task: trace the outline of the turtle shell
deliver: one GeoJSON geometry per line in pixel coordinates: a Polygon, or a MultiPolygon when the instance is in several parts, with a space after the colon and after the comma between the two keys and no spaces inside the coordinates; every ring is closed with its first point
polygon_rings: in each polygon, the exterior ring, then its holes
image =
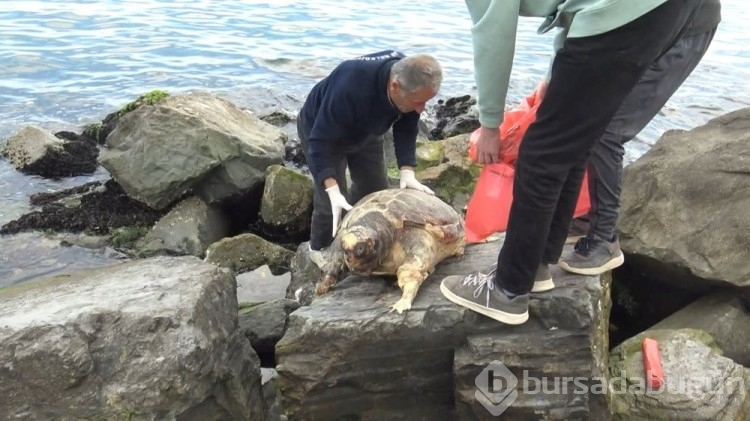
{"type": "Polygon", "coordinates": [[[463,234],[463,218],[449,205],[437,197],[415,189],[408,189],[394,188],[379,191],[368,195],[362,199],[346,214],[341,223],[341,230],[358,225],[366,226],[370,225],[370,221],[376,219],[382,221],[383,216],[390,223],[394,230],[400,230],[406,227],[425,227],[430,226],[430,231],[438,231],[436,238],[447,242],[455,241],[457,235],[463,234]],[[372,217],[378,215],[377,219],[372,217]],[[457,233],[457,229],[462,232],[457,233]]]}

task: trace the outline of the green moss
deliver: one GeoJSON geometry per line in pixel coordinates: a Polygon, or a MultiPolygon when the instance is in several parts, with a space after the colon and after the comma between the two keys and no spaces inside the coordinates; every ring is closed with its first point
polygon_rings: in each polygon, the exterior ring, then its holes
{"type": "Polygon", "coordinates": [[[165,91],[159,90],[154,90],[140,96],[135,100],[123,106],[119,112],[121,115],[134,110],[142,105],[153,105],[161,101],[170,95],[165,91]]]}
{"type": "Polygon", "coordinates": [[[104,126],[102,122],[93,123],[85,127],[82,134],[92,139],[99,139],[102,130],[103,130],[104,126]]]}
{"type": "Polygon", "coordinates": [[[397,179],[400,178],[400,171],[398,167],[387,167],[387,169],[386,169],[388,177],[397,179]]]}
{"type": "Polygon", "coordinates": [[[429,141],[427,142],[418,142],[416,153],[417,163],[416,171],[420,171],[424,169],[438,165],[443,162],[444,156],[444,146],[442,142],[436,141],[429,141]]]}
{"type": "Polygon", "coordinates": [[[266,172],[266,191],[264,194],[264,200],[270,200],[265,198],[272,198],[273,203],[268,203],[272,206],[263,206],[261,210],[261,216],[264,221],[286,221],[302,212],[312,206],[313,189],[311,180],[307,176],[279,165],[271,165],[266,172]],[[270,189],[272,188],[276,190],[271,194],[270,189]]]}
{"type": "Polygon", "coordinates": [[[248,312],[251,309],[258,306],[259,305],[263,304],[263,302],[243,302],[238,305],[238,310],[239,314],[244,314],[248,312]]]}
{"type": "Polygon", "coordinates": [[[436,187],[435,192],[440,198],[451,203],[460,195],[466,195],[471,196],[475,188],[477,180],[481,171],[481,166],[476,164],[472,164],[467,167],[451,166],[442,171],[435,183],[436,187]]]}
{"type": "Polygon", "coordinates": [[[144,226],[137,225],[135,226],[130,226],[114,228],[110,232],[110,242],[115,248],[124,249],[132,249],[138,239],[142,238],[149,230],[149,228],[144,226]]]}

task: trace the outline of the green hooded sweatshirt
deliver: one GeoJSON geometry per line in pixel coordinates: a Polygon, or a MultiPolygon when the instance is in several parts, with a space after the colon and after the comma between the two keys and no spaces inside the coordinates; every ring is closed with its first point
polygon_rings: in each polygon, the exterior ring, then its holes
{"type": "Polygon", "coordinates": [[[575,38],[601,34],[624,25],[642,16],[668,0],[465,0],[473,25],[471,30],[473,42],[475,75],[478,93],[479,122],[486,127],[497,128],[503,120],[504,110],[515,49],[516,35],[519,16],[541,17],[546,18],[537,32],[544,33],[556,27],[562,29],[555,39],[555,52],[559,49],[566,37],[575,38]]]}

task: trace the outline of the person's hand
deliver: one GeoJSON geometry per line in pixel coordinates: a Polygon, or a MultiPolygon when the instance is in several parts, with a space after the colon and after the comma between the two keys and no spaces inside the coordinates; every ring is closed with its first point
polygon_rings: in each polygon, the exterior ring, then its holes
{"type": "Polygon", "coordinates": [[[490,128],[483,126],[481,126],[476,144],[476,150],[477,162],[480,164],[490,164],[500,162],[499,155],[500,144],[499,139],[499,128],[490,128]]]}
{"type": "Polygon", "coordinates": [[[352,205],[349,204],[346,199],[341,193],[338,184],[335,184],[325,189],[325,190],[329,197],[331,204],[333,220],[332,235],[335,238],[339,223],[341,218],[342,210],[346,210],[348,211],[352,209],[352,205]]]}
{"type": "Polygon", "coordinates": [[[431,189],[426,186],[422,184],[416,179],[414,171],[409,169],[400,169],[400,188],[409,188],[422,191],[429,194],[434,195],[434,193],[431,189]]]}

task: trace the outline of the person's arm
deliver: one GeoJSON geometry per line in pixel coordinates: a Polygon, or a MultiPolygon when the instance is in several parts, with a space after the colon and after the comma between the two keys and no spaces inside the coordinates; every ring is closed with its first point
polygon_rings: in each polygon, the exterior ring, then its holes
{"type": "Polygon", "coordinates": [[[392,128],[393,136],[394,149],[397,162],[398,168],[408,167],[412,170],[416,165],[416,139],[418,132],[419,114],[415,112],[411,112],[406,114],[394,124],[392,128]]]}
{"type": "Polygon", "coordinates": [[[419,190],[432,195],[436,194],[430,188],[424,185],[417,180],[415,172],[416,162],[416,139],[419,129],[418,125],[419,123],[420,114],[416,112],[409,112],[393,125],[394,147],[400,174],[400,180],[399,184],[400,188],[409,188],[419,190]]]}
{"type": "Polygon", "coordinates": [[[497,129],[503,121],[505,104],[513,62],[520,5],[520,0],[465,0],[473,25],[471,29],[474,54],[474,71],[478,94],[477,102],[479,113],[479,120],[482,126],[493,129],[497,129]]]}
{"type": "Polygon", "coordinates": [[[323,183],[326,188],[336,185],[336,164],[333,158],[333,152],[337,142],[345,139],[353,125],[355,110],[355,105],[347,93],[346,89],[335,87],[331,87],[330,91],[323,99],[308,138],[308,165],[315,181],[323,183]]]}

